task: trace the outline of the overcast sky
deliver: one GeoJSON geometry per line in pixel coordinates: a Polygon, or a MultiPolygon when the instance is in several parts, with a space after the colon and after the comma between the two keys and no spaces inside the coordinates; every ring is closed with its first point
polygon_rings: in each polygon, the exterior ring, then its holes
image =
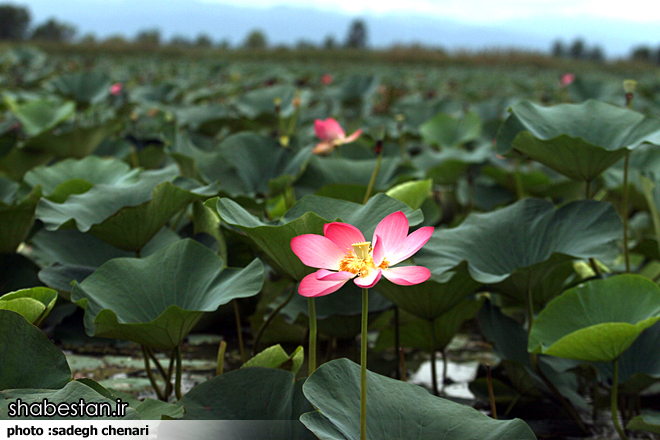
{"type": "Polygon", "coordinates": [[[227,39],[233,44],[240,44],[248,33],[255,28],[263,29],[272,44],[292,44],[302,39],[320,44],[327,35],[332,35],[339,41],[344,39],[351,20],[358,16],[366,21],[369,31],[369,45],[383,47],[396,43],[419,43],[453,49],[513,48],[548,51],[553,41],[559,39],[568,44],[580,37],[590,46],[600,45],[610,57],[627,56],[633,46],[648,45],[655,52],[660,45],[660,1],[638,0],[615,1],[609,0],[292,0],[9,0],[10,3],[27,6],[31,10],[34,24],[52,17],[75,25],[80,34],[93,33],[102,38],[117,33],[131,38],[141,29],[158,27],[166,40],[174,35],[193,37],[204,32],[216,40],[227,39]]]}
{"type": "Polygon", "coordinates": [[[244,6],[268,7],[278,5],[312,6],[320,9],[331,10],[339,9],[348,13],[359,13],[380,14],[393,12],[431,14],[440,18],[451,19],[470,24],[482,24],[550,15],[567,17],[588,16],[644,22],[660,22],[660,2],[647,0],[628,0],[624,1],[602,0],[431,0],[334,0],[330,1],[316,0],[200,0],[207,3],[220,3],[244,6]]]}

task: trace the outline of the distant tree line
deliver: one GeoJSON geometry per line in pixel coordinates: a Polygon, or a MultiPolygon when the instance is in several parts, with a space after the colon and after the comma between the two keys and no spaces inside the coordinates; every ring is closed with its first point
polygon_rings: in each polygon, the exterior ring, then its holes
{"type": "MultiPolygon", "coordinates": [[[[59,42],[72,42],[76,34],[76,28],[70,24],[62,22],[52,18],[33,27],[31,23],[31,15],[27,8],[10,4],[0,4],[0,40],[9,41],[20,41],[35,40],[59,42]]],[[[87,45],[100,44],[118,45],[133,43],[149,47],[156,47],[166,45],[176,47],[195,47],[204,48],[211,47],[230,48],[230,43],[226,38],[216,44],[207,34],[201,33],[194,39],[179,35],[175,35],[165,42],[159,29],[155,28],[139,30],[132,40],[128,39],[121,35],[114,35],[99,41],[94,34],[87,34],[78,39],[79,43],[87,45]]],[[[360,19],[356,19],[350,24],[346,38],[343,44],[337,41],[333,35],[328,35],[320,46],[307,40],[299,40],[295,45],[295,49],[336,49],[342,47],[346,48],[367,49],[368,36],[366,23],[360,19]]],[[[268,38],[263,30],[256,29],[251,31],[237,47],[243,49],[256,50],[270,48],[268,38]]]]}
{"type": "Polygon", "coordinates": [[[69,24],[60,22],[53,18],[48,19],[47,21],[31,28],[31,17],[28,9],[10,4],[0,4],[0,40],[13,41],[36,40],[42,40],[62,42],[68,42],[72,40],[76,33],[75,27],[69,24]]]}
{"type": "Polygon", "coordinates": [[[660,47],[653,49],[650,47],[645,45],[641,45],[635,47],[631,50],[630,59],[635,61],[639,61],[651,63],[660,64],[660,47]]]}
{"type": "Polygon", "coordinates": [[[606,58],[603,49],[597,45],[589,48],[581,38],[577,38],[570,44],[565,44],[562,40],[557,40],[552,44],[551,55],[556,58],[569,58],[583,60],[602,61],[606,58]]]}

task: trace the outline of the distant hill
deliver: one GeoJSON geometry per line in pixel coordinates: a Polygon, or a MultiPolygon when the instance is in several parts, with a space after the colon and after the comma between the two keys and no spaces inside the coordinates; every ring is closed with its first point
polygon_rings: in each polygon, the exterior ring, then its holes
{"type": "MultiPolygon", "coordinates": [[[[233,6],[196,0],[28,0],[23,2],[32,10],[33,22],[37,23],[53,16],[62,21],[71,22],[77,26],[80,35],[91,32],[102,38],[119,33],[131,38],[141,29],[158,27],[165,40],[176,34],[192,37],[204,32],[217,41],[227,39],[233,45],[240,44],[251,29],[264,30],[270,44],[293,44],[302,39],[319,45],[330,34],[340,43],[345,40],[350,23],[356,17],[338,12],[323,11],[309,7],[279,6],[265,9],[233,6]]],[[[396,43],[409,44],[415,42],[452,50],[459,49],[477,50],[499,48],[509,48],[548,51],[553,41],[560,37],[568,45],[577,36],[583,37],[588,47],[600,43],[608,56],[626,56],[632,46],[643,43],[655,48],[660,45],[657,23],[642,24],[610,19],[597,19],[586,17],[543,17],[482,25],[470,25],[430,16],[383,14],[361,16],[367,24],[369,45],[381,48],[396,43]]]]}

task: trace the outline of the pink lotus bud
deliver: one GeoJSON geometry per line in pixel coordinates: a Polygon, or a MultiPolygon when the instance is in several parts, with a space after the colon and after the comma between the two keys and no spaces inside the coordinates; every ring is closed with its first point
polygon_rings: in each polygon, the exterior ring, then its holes
{"type": "Polygon", "coordinates": [[[327,73],[323,75],[322,74],[321,81],[323,85],[328,85],[332,84],[334,77],[333,79],[333,75],[327,73]]]}
{"type": "Polygon", "coordinates": [[[572,73],[567,73],[563,75],[562,76],[560,82],[560,83],[562,87],[566,87],[573,83],[575,79],[575,75],[572,73]]]}
{"type": "Polygon", "coordinates": [[[118,83],[114,83],[110,88],[110,93],[115,96],[118,96],[122,91],[123,87],[121,83],[117,82],[118,83]]]}

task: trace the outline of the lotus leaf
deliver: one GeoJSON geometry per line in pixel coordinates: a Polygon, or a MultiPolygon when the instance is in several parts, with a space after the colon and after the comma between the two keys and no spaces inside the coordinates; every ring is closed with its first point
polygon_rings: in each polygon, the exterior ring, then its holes
{"type": "Polygon", "coordinates": [[[71,298],[85,308],[85,327],[88,335],[125,339],[156,348],[171,349],[179,345],[205,312],[211,312],[234,299],[256,295],[261,289],[263,281],[263,265],[257,259],[244,269],[223,269],[224,262],[210,250],[190,239],[185,239],[177,242],[143,259],[129,258],[118,258],[108,261],[81,283],[74,285],[71,298]]]}
{"type": "MultiPolygon", "coordinates": [[[[527,439],[531,440],[536,438],[530,428],[521,420],[494,420],[470,407],[433,396],[419,386],[392,379],[367,371],[367,439],[409,439],[413,432],[416,439],[474,440],[527,439]]],[[[303,392],[317,411],[303,414],[301,421],[322,440],[355,440],[360,438],[360,366],[346,359],[338,359],[321,365],[303,385],[303,392]]]]}
{"type": "Polygon", "coordinates": [[[530,352],[586,361],[604,362],[617,360],[645,330],[660,319],[660,287],[652,281],[638,275],[622,274],[603,280],[593,280],[568,290],[548,304],[535,320],[530,333],[528,348],[530,352]]]}

